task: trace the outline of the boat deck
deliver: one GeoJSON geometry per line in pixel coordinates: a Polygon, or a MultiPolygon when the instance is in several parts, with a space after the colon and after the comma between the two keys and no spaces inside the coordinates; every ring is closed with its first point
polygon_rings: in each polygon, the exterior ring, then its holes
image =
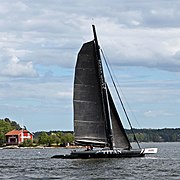
{"type": "Polygon", "coordinates": [[[80,159],[97,158],[124,158],[139,157],[143,157],[145,155],[143,149],[133,150],[120,150],[116,149],[118,150],[101,150],[79,151],[74,151],[70,153],[72,154],[66,155],[56,155],[51,158],[73,159],[80,159]]]}

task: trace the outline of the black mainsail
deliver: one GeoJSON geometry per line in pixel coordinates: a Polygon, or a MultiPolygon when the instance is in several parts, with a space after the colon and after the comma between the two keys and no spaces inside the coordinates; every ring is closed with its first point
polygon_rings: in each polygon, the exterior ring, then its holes
{"type": "Polygon", "coordinates": [[[74,90],[74,95],[73,99],[74,107],[74,124],[75,138],[75,142],[80,144],[87,145],[91,144],[95,146],[109,146],[112,150],[113,147],[126,149],[130,149],[130,143],[121,122],[112,98],[109,90],[106,84],[105,79],[103,73],[102,65],[99,48],[94,25],[93,24],[94,40],[84,44],[79,52],[75,69],[74,90]]]}
{"type": "Polygon", "coordinates": [[[83,144],[106,145],[107,143],[104,118],[103,115],[103,111],[101,91],[100,82],[98,76],[98,70],[96,57],[95,50],[94,41],[90,41],[92,42],[85,43],[82,47],[78,55],[75,71],[74,90],[74,96],[73,100],[74,104],[74,121],[75,139],[77,143],[83,144]]]}

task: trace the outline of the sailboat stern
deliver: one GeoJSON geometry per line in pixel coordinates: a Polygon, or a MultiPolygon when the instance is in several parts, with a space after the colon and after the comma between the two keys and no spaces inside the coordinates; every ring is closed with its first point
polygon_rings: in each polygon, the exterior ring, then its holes
{"type": "Polygon", "coordinates": [[[158,148],[145,148],[144,150],[143,148],[143,153],[146,154],[156,154],[158,150],[158,148]]]}

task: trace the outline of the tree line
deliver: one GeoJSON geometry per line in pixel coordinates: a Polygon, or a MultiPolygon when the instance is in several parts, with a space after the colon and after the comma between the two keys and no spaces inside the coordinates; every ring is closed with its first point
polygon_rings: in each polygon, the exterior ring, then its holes
{"type": "Polygon", "coordinates": [[[74,135],[72,133],[66,132],[57,131],[56,133],[49,131],[51,132],[47,132],[43,131],[42,132],[38,132],[34,134],[34,136],[33,141],[29,139],[26,140],[18,146],[23,147],[34,147],[38,146],[51,147],[66,147],[68,145],[73,145],[74,139],[74,135]]]}
{"type": "MultiPolygon", "coordinates": [[[[46,146],[65,146],[69,144],[73,145],[74,141],[74,135],[73,131],[48,131],[50,132],[40,131],[42,132],[37,132],[33,133],[33,141],[31,140],[27,140],[23,142],[20,146],[39,146],[37,145],[46,146]]],[[[166,128],[162,129],[133,129],[134,134],[135,132],[136,139],[140,142],[180,142],[180,128],[166,128]]],[[[5,134],[10,131],[14,129],[21,129],[20,125],[14,121],[11,120],[7,118],[3,119],[0,119],[0,146],[1,146],[5,145],[6,137],[5,139],[5,134]]],[[[131,130],[127,129],[125,130],[130,141],[133,142],[135,138],[134,139],[134,135],[131,130]]]]}
{"type": "Polygon", "coordinates": [[[64,132],[60,131],[51,131],[47,132],[43,131],[42,132],[38,132],[34,133],[34,143],[36,144],[50,147],[51,146],[60,146],[64,147],[68,145],[72,145],[74,141],[74,137],[73,132],[67,132],[69,131],[64,132]]]}
{"type": "MultiPolygon", "coordinates": [[[[165,128],[163,129],[133,129],[133,133],[134,132],[136,137],[138,141],[143,142],[180,142],[180,128],[165,128]]],[[[130,141],[133,142],[135,138],[134,139],[134,135],[131,130],[126,130],[126,132],[130,141]]]]}

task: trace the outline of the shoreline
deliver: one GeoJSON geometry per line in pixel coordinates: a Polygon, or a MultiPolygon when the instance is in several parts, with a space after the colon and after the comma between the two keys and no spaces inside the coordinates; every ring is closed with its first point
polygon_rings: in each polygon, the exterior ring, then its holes
{"type": "MultiPolygon", "coordinates": [[[[12,146],[8,146],[0,147],[0,150],[5,149],[52,149],[57,148],[72,149],[86,149],[86,146],[68,146],[64,147],[58,146],[49,146],[51,147],[45,146],[41,146],[27,147],[20,147],[16,145],[12,146]]],[[[180,141],[176,141],[174,142],[142,142],[139,144],[144,143],[148,143],[146,144],[153,143],[180,143],[180,141]]],[[[132,143],[134,143],[133,141],[132,143]]]]}
{"type": "Polygon", "coordinates": [[[30,147],[26,147],[12,146],[6,146],[4,147],[0,147],[0,149],[49,149],[58,148],[73,149],[82,148],[86,148],[82,146],[65,146],[67,147],[53,146],[49,147],[45,146],[40,146],[30,147]]]}

